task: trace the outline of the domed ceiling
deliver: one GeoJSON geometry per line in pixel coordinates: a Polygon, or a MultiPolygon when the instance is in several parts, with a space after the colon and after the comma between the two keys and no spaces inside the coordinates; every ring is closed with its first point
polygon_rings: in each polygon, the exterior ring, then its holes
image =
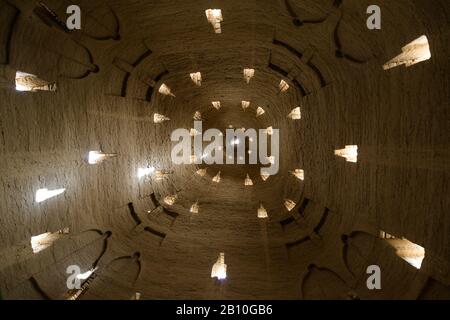
{"type": "Polygon", "coordinates": [[[0,131],[0,223],[0,287],[3,299],[388,299],[450,298],[450,270],[449,161],[448,125],[449,121],[449,1],[368,1],[364,0],[190,1],[59,1],[0,0],[0,131]],[[263,164],[174,164],[171,157],[173,130],[194,128],[194,120],[202,120],[203,133],[208,129],[279,129],[279,171],[273,176],[260,175],[263,164]],[[402,48],[424,35],[432,59],[402,61],[410,66],[385,64],[402,53],[402,48]],[[81,8],[81,30],[66,29],[67,7],[75,3],[81,8]],[[369,290],[367,267],[380,266],[383,286],[381,290],[369,290]],[[381,29],[369,30],[366,21],[370,4],[381,8],[381,29]],[[69,286],[70,265],[81,269],[81,290],[69,286]],[[37,190],[62,191],[38,203],[37,190]],[[207,9],[221,9],[221,19],[209,22],[207,9]],[[226,276],[212,277],[213,264],[222,268],[226,263],[226,276]],[[108,154],[89,164],[89,150],[108,154]],[[246,79],[244,69],[253,69],[246,79]]]}

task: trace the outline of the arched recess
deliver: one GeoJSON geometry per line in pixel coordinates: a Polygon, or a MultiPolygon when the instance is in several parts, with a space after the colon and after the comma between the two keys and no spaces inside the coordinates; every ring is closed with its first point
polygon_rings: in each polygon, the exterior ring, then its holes
{"type": "Polygon", "coordinates": [[[37,20],[29,20],[19,17],[20,23],[17,24],[12,37],[10,49],[11,53],[10,66],[11,68],[36,75],[48,81],[56,81],[59,77],[73,79],[81,79],[99,71],[99,67],[95,64],[93,55],[90,49],[80,41],[72,39],[69,35],[59,32],[55,29],[49,28],[37,20]]]}
{"type": "Polygon", "coordinates": [[[418,297],[419,300],[450,300],[450,287],[445,285],[438,281],[430,277],[427,281],[420,294],[418,297]]]}
{"type": "Polygon", "coordinates": [[[322,268],[313,264],[308,267],[308,269],[301,281],[301,295],[302,299],[312,300],[321,299],[341,300],[346,299],[356,299],[357,296],[354,292],[345,282],[342,278],[333,271],[327,268],[322,268]]]}
{"type": "Polygon", "coordinates": [[[106,4],[87,0],[70,1],[66,0],[45,0],[36,5],[33,12],[37,12],[41,20],[45,21],[50,26],[55,26],[60,30],[77,37],[82,36],[97,40],[120,40],[120,20],[113,8],[106,4]],[[67,27],[61,25],[69,16],[66,12],[67,8],[72,5],[79,5],[81,12],[82,30],[68,30],[67,27]]]}
{"type": "Polygon", "coordinates": [[[6,287],[5,296],[8,299],[14,299],[18,298],[25,299],[64,299],[68,290],[67,285],[67,279],[69,275],[66,271],[68,267],[74,265],[80,267],[81,272],[83,273],[93,269],[98,266],[108,247],[108,242],[112,234],[110,231],[103,232],[97,229],[90,229],[74,235],[65,237],[54,243],[53,247],[49,248],[35,257],[41,262],[32,266],[27,264],[18,273],[16,269],[12,271],[15,277],[20,280],[19,284],[13,287],[6,287]],[[39,288],[39,290],[29,290],[31,284],[33,288],[39,288]],[[47,296],[41,294],[42,292],[47,293],[47,296]],[[35,295],[37,291],[40,295],[35,295]]]}
{"type": "Polygon", "coordinates": [[[135,292],[139,292],[138,288],[138,284],[143,265],[142,264],[140,252],[136,252],[130,255],[116,257],[103,266],[100,266],[96,278],[92,283],[82,298],[89,299],[95,299],[102,298],[120,300],[128,300],[135,292]],[[109,286],[106,293],[104,289],[105,285],[109,286]]]}
{"type": "Polygon", "coordinates": [[[18,9],[5,0],[0,0],[0,20],[4,23],[0,31],[0,65],[5,65],[9,64],[10,56],[10,47],[11,39],[14,29],[16,22],[18,19],[20,12],[18,9]]]}
{"type": "Polygon", "coordinates": [[[362,299],[415,299],[419,294],[427,278],[427,276],[407,263],[396,255],[393,248],[381,240],[372,235],[362,231],[355,231],[350,234],[344,241],[343,257],[349,270],[354,276],[356,280],[356,285],[355,290],[362,299]],[[381,289],[368,290],[367,280],[372,273],[367,274],[367,268],[372,265],[380,266],[381,275],[381,289]]]}

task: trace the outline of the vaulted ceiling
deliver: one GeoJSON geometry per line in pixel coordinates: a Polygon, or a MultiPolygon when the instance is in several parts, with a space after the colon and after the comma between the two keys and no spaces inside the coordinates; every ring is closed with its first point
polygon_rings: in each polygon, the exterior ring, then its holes
{"type": "Polygon", "coordinates": [[[67,266],[78,265],[83,272],[97,268],[79,299],[130,299],[138,291],[143,299],[284,299],[316,298],[409,299],[450,297],[449,138],[449,3],[444,0],[428,1],[308,0],[146,1],[142,0],[76,1],[44,0],[44,6],[28,0],[0,0],[0,224],[0,289],[5,299],[63,299],[69,297],[67,266]],[[178,128],[192,129],[196,110],[201,112],[204,129],[250,128],[264,129],[270,126],[280,130],[280,172],[264,181],[259,174],[260,165],[174,165],[171,160],[171,132],[178,128]],[[424,34],[427,38],[432,58],[412,66],[383,70],[382,65],[402,52],[402,47],[424,34]],[[426,249],[420,270],[408,264],[386,240],[380,238],[380,230],[426,249]],[[15,89],[16,71],[27,72],[58,86],[56,91],[21,92],[15,89]],[[69,229],[43,251],[34,254],[29,242],[32,236],[69,229]],[[82,30],[68,31],[59,23],[67,18],[66,7],[74,3],[81,7],[82,30]],[[366,285],[368,265],[380,265],[383,289],[370,291],[366,285]],[[366,8],[375,3],[381,8],[381,30],[368,30],[366,8]],[[211,268],[223,251],[228,275],[222,282],[211,278],[211,268]],[[65,188],[65,193],[41,203],[35,201],[35,192],[41,188],[65,188]],[[358,145],[358,162],[347,162],[333,152],[348,145],[358,145]],[[221,33],[215,33],[204,12],[208,9],[222,9],[221,33]],[[90,149],[118,155],[94,166],[84,159],[90,149]],[[138,169],[150,166],[169,173],[161,179],[137,176],[138,169]],[[256,73],[247,85],[242,69],[253,68],[256,73]],[[290,119],[289,114],[295,107],[301,107],[301,120],[290,119]],[[201,86],[196,86],[189,76],[194,72],[201,72],[201,86]],[[171,120],[154,124],[154,113],[167,116],[171,120]],[[267,220],[256,217],[261,204],[268,212],[267,220]],[[161,94],[158,90],[164,83],[175,96],[161,94]],[[292,174],[295,169],[305,170],[303,181],[292,174]],[[290,85],[286,92],[280,92],[279,84],[282,79],[290,85]],[[164,201],[166,196],[177,196],[172,206],[164,201]],[[290,212],[284,204],[287,199],[296,204],[290,212]],[[256,118],[256,107],[263,107],[266,113],[256,118]],[[190,212],[191,205],[198,202],[199,213],[190,212]],[[254,186],[243,186],[247,173],[254,186]],[[212,106],[213,100],[222,102],[219,111],[212,106]],[[250,107],[244,110],[240,102],[250,100],[250,107]],[[211,180],[220,171],[220,184],[211,180]],[[206,168],[204,177],[195,172],[206,168]]]}

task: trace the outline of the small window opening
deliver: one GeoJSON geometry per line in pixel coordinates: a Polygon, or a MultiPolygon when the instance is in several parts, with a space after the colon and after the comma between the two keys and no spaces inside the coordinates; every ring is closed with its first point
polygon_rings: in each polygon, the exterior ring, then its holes
{"type": "Polygon", "coordinates": [[[201,112],[197,111],[194,113],[193,119],[197,121],[201,121],[202,120],[202,116],[201,112]]]}
{"type": "Polygon", "coordinates": [[[258,107],[256,111],[256,117],[259,117],[265,113],[265,111],[262,107],[258,107]]]}
{"type": "Polygon", "coordinates": [[[48,190],[47,188],[43,188],[38,190],[37,189],[35,196],[35,201],[38,203],[45,201],[53,197],[55,197],[65,192],[65,190],[67,189],[63,188],[52,190],[48,190]]]}
{"type": "Polygon", "coordinates": [[[148,167],[142,168],[138,168],[138,175],[137,173],[138,178],[142,178],[143,177],[148,176],[155,172],[155,168],[152,166],[148,167]]]}
{"type": "Polygon", "coordinates": [[[250,174],[247,174],[245,179],[244,184],[246,186],[253,186],[253,182],[249,175],[250,174]]]}
{"type": "Polygon", "coordinates": [[[343,149],[341,149],[335,150],[335,155],[341,157],[345,158],[347,162],[351,162],[355,163],[357,162],[358,152],[358,146],[356,145],[348,145],[343,149]]]}
{"type": "Polygon", "coordinates": [[[101,163],[102,162],[109,158],[112,158],[117,156],[117,154],[115,153],[109,153],[111,154],[104,153],[101,151],[89,151],[88,156],[88,163],[92,165],[101,163]]]}
{"type": "Polygon", "coordinates": [[[254,69],[247,68],[243,70],[244,78],[247,84],[249,84],[250,80],[254,77],[255,71],[254,69]]]}
{"type": "Polygon", "coordinates": [[[291,171],[291,174],[295,176],[298,179],[303,181],[304,179],[304,170],[300,169],[296,169],[293,171],[291,171]]]}
{"type": "Polygon", "coordinates": [[[41,79],[35,75],[19,71],[17,70],[15,80],[15,89],[18,91],[26,91],[30,92],[43,91],[49,91],[54,92],[58,89],[56,83],[52,83],[41,79]]]}
{"type": "Polygon", "coordinates": [[[289,199],[285,199],[284,204],[284,205],[288,211],[292,211],[295,208],[296,204],[295,202],[289,199]]]}
{"type": "Polygon", "coordinates": [[[161,114],[155,113],[153,117],[154,119],[153,118],[154,123],[163,123],[164,121],[168,121],[171,119],[161,114]]]}
{"type": "Polygon", "coordinates": [[[175,97],[175,96],[171,91],[171,90],[167,85],[163,83],[163,85],[162,83],[158,91],[158,92],[164,95],[169,96],[175,97]]]}
{"type": "Polygon", "coordinates": [[[383,69],[386,70],[402,65],[409,67],[413,65],[430,59],[431,58],[431,54],[427,37],[423,34],[422,36],[411,42],[402,48],[402,53],[400,54],[383,65],[383,69]]]}
{"type": "Polygon", "coordinates": [[[221,23],[223,20],[221,9],[206,9],[205,12],[208,22],[211,23],[214,29],[215,33],[220,34],[222,30],[221,29],[221,23]]]}
{"type": "Polygon", "coordinates": [[[250,104],[250,102],[248,101],[242,101],[241,103],[243,110],[247,110],[245,109],[249,108],[250,104]]]}
{"type": "Polygon", "coordinates": [[[172,206],[176,201],[177,196],[175,195],[169,195],[165,197],[164,198],[163,200],[167,205],[172,206]]]}
{"type": "Polygon", "coordinates": [[[221,181],[221,172],[219,171],[212,179],[213,182],[218,183],[221,181]]]}
{"type": "Polygon", "coordinates": [[[261,175],[261,179],[264,181],[268,180],[270,176],[270,174],[263,172],[259,175],[261,175]]]}
{"type": "Polygon", "coordinates": [[[257,211],[257,217],[261,219],[263,219],[268,218],[268,214],[267,211],[261,203],[260,206],[257,211]]]}
{"type": "Polygon", "coordinates": [[[220,253],[220,254],[215,264],[213,265],[211,273],[211,278],[217,278],[218,280],[222,280],[226,279],[227,275],[226,273],[227,267],[227,266],[225,263],[225,257],[224,253],[220,253]]]}
{"type": "Polygon", "coordinates": [[[202,177],[204,177],[206,175],[207,169],[198,169],[196,172],[196,174],[202,177]]]}
{"type": "Polygon", "coordinates": [[[65,228],[56,232],[47,232],[36,236],[32,236],[30,241],[33,252],[33,253],[37,253],[42,251],[51,246],[57,240],[65,235],[69,234],[69,228],[65,228]]]}
{"type": "Polygon", "coordinates": [[[282,80],[281,80],[279,85],[279,89],[281,93],[286,92],[289,88],[290,87],[286,81],[282,80]]]}
{"type": "Polygon", "coordinates": [[[293,120],[300,120],[301,118],[301,112],[300,107],[297,107],[295,108],[289,113],[288,118],[292,119],[293,120]]]}
{"type": "Polygon", "coordinates": [[[190,73],[191,80],[196,84],[194,85],[201,86],[202,78],[201,73],[199,72],[195,72],[197,73],[190,73]]]}
{"type": "Polygon", "coordinates": [[[195,203],[193,203],[190,209],[190,212],[195,214],[199,213],[199,204],[197,200],[195,203]]]}
{"type": "Polygon", "coordinates": [[[411,265],[420,270],[425,254],[425,250],[422,246],[415,244],[403,237],[398,238],[387,233],[383,231],[380,231],[380,238],[384,239],[389,245],[395,248],[397,256],[398,256],[407,262],[411,265]]]}

